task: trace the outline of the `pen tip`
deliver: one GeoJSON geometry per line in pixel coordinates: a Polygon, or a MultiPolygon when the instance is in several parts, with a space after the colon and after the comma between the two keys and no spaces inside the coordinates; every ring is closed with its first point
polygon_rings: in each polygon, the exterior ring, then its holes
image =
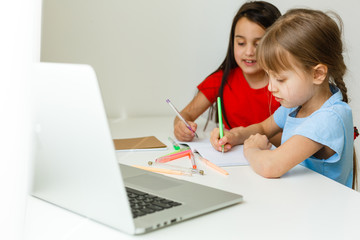
{"type": "Polygon", "coordinates": [[[169,103],[171,101],[168,99],[166,99],[166,102],[169,103]]]}

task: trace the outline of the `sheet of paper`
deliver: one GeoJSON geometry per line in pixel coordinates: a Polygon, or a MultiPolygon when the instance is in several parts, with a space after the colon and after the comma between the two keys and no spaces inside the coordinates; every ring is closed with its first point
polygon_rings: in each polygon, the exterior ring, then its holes
{"type": "Polygon", "coordinates": [[[246,159],[243,154],[243,145],[238,145],[234,147],[229,151],[223,153],[215,150],[212,146],[210,142],[209,138],[205,138],[201,139],[195,139],[191,142],[177,142],[183,145],[187,145],[194,151],[192,152],[197,152],[203,157],[210,161],[219,166],[231,166],[246,165],[250,165],[246,159]]]}

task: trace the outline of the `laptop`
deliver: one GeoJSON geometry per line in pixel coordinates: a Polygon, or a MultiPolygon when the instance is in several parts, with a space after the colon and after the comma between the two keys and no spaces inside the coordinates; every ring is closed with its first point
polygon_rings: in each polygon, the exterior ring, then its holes
{"type": "Polygon", "coordinates": [[[40,63],[34,67],[34,74],[32,87],[33,109],[34,149],[32,195],[38,198],[98,222],[129,234],[141,234],[170,225],[222,208],[242,202],[242,196],[240,195],[146,171],[118,163],[100,91],[95,72],[90,66],[78,64],[40,63]],[[142,204],[136,201],[140,199],[147,199],[146,209],[140,206],[140,210],[133,208],[142,204]]]}

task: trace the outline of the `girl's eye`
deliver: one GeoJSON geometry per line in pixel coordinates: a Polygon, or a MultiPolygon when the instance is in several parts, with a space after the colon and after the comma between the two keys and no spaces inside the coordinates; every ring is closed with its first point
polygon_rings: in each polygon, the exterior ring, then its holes
{"type": "Polygon", "coordinates": [[[282,77],[278,77],[271,75],[273,76],[269,75],[268,76],[272,79],[274,80],[272,81],[280,82],[284,82],[285,80],[286,79],[282,77]]]}
{"type": "Polygon", "coordinates": [[[238,42],[238,45],[241,46],[245,45],[246,44],[242,42],[238,42]]]}

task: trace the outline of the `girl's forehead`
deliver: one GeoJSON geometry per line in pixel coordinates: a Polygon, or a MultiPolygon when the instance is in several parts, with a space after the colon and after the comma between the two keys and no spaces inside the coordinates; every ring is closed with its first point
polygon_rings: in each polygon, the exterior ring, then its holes
{"type": "Polygon", "coordinates": [[[287,78],[295,76],[297,76],[301,79],[304,79],[308,77],[306,76],[311,76],[310,72],[296,65],[294,65],[286,69],[282,69],[277,71],[275,71],[268,69],[264,69],[267,74],[271,77],[276,78],[287,78]]]}
{"type": "Polygon", "coordinates": [[[263,27],[257,23],[252,21],[245,17],[241,17],[237,22],[235,26],[235,33],[240,32],[247,32],[259,35],[259,37],[262,37],[264,35],[265,31],[263,27]]]}
{"type": "Polygon", "coordinates": [[[265,71],[272,75],[278,75],[283,74],[288,71],[302,71],[304,67],[303,66],[291,53],[287,51],[279,45],[274,45],[270,51],[265,51],[267,50],[263,48],[262,50],[267,52],[260,53],[258,61],[259,63],[265,71]]]}

